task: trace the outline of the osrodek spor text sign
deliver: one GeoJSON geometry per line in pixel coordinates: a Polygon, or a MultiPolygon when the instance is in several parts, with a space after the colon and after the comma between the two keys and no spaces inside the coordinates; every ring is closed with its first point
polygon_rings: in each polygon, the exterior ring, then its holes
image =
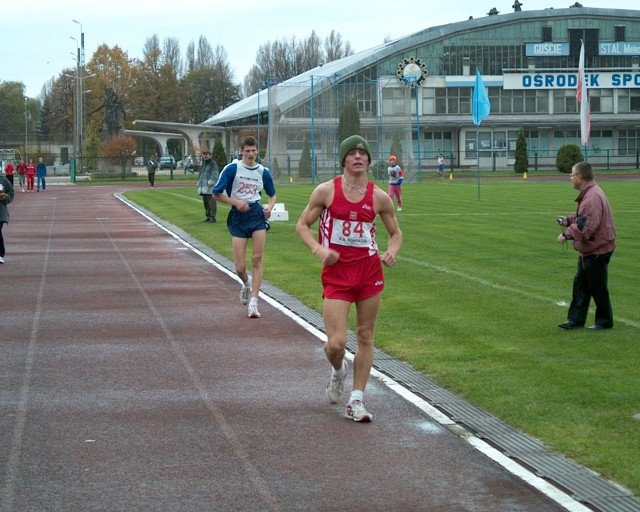
{"type": "MultiPolygon", "coordinates": [[[[547,73],[505,74],[503,77],[503,89],[523,90],[530,89],[576,89],[578,81],[578,72],[574,73],[547,73]]],[[[607,89],[616,88],[640,88],[640,72],[615,72],[593,73],[586,72],[585,77],[587,88],[603,88],[607,89]]]]}

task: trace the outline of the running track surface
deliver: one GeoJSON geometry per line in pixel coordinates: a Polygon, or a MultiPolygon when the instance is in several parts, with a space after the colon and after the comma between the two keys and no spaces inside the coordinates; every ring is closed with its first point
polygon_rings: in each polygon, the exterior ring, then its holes
{"type": "MultiPolygon", "coordinates": [[[[246,318],[246,307],[238,302],[239,283],[114,196],[124,187],[50,186],[45,193],[17,193],[10,207],[11,223],[5,227],[6,263],[0,267],[3,294],[0,327],[0,511],[30,511],[440,511],[533,512],[566,510],[447,430],[374,377],[370,380],[366,395],[367,408],[374,414],[373,424],[358,424],[343,418],[343,406],[329,404],[323,392],[330,372],[318,337],[263,300],[260,320],[246,318]]],[[[226,230],[224,222],[210,226],[212,230],[226,230]]],[[[350,376],[344,391],[352,389],[350,376]]]]}

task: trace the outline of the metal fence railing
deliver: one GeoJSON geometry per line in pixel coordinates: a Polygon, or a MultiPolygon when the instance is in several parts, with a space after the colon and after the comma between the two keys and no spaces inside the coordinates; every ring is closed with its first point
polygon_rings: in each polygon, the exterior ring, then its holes
{"type": "MultiPolygon", "coordinates": [[[[88,180],[95,181],[139,181],[146,180],[148,176],[147,167],[139,159],[127,158],[121,159],[111,158],[82,157],[84,158],[70,158],[67,164],[48,165],[48,176],[68,177],[71,183],[88,180]]],[[[342,172],[340,166],[333,163],[325,165],[321,163],[329,161],[329,156],[315,152],[316,165],[311,166],[311,173],[302,173],[300,167],[300,156],[296,153],[278,155],[277,166],[270,168],[277,183],[317,183],[328,180],[342,172]]],[[[445,159],[445,171],[447,175],[453,172],[463,176],[465,172],[514,172],[514,157],[504,151],[480,153],[474,164],[460,164],[462,154],[455,152],[443,152],[445,159]]],[[[618,152],[614,150],[604,150],[584,155],[599,171],[640,170],[640,151],[630,152],[618,152]]],[[[437,166],[437,157],[442,152],[422,151],[419,159],[415,155],[400,162],[405,172],[405,183],[418,182],[434,173],[437,166]]],[[[543,173],[556,172],[556,150],[541,151],[528,151],[528,173],[543,173]]],[[[198,173],[198,165],[193,169],[185,169],[177,165],[174,169],[159,169],[156,174],[160,180],[188,180],[198,173]]],[[[387,178],[387,161],[373,153],[373,161],[370,168],[372,178],[384,182],[387,178]]]]}

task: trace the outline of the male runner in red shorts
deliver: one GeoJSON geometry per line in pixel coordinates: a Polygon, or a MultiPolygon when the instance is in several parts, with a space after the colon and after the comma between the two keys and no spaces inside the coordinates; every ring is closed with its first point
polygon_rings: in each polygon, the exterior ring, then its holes
{"type": "Polygon", "coordinates": [[[357,327],[356,331],[357,345],[354,363],[353,390],[347,405],[345,416],[354,421],[370,422],[373,416],[363,407],[363,396],[373,362],[374,350],[374,331],[384,283],[382,264],[393,267],[402,242],[402,235],[395,215],[393,202],[389,195],[368,179],[367,172],[371,159],[369,145],[362,137],[355,135],[344,140],[340,147],[340,160],[344,170],[343,175],[319,185],[312,193],[308,204],[302,213],[296,228],[299,237],[324,266],[322,272],[323,296],[323,319],[328,339],[324,347],[325,353],[333,368],[326,393],[331,403],[339,403],[342,398],[347,367],[345,357],[349,311],[352,303],[356,304],[357,327]],[[375,219],[378,214],[389,235],[387,251],[379,255],[375,235],[375,219]],[[312,233],[311,226],[320,219],[318,241],[312,233]]]}

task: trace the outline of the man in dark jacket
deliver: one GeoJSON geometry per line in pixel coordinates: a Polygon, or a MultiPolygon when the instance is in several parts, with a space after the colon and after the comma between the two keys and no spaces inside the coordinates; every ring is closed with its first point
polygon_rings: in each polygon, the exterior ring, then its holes
{"type": "Polygon", "coordinates": [[[3,224],[9,224],[9,211],[7,206],[14,200],[14,188],[10,181],[0,174],[0,264],[4,264],[5,250],[4,241],[2,233],[3,224]]]}
{"type": "Polygon", "coordinates": [[[158,168],[158,164],[155,155],[152,155],[149,159],[147,165],[148,175],[148,179],[151,188],[154,188],[155,182],[155,175],[158,168]]]}
{"type": "Polygon", "coordinates": [[[564,329],[582,328],[585,324],[591,298],[593,298],[596,306],[594,325],[590,326],[590,330],[612,329],[613,325],[613,316],[608,287],[608,265],[615,248],[616,231],[613,216],[609,202],[601,188],[596,183],[590,162],[582,161],[573,166],[571,173],[572,186],[580,192],[576,200],[578,204],[577,212],[558,219],[559,224],[566,229],[556,240],[561,243],[571,240],[575,250],[580,253],[576,273],[573,282],[572,301],[569,308],[567,321],[558,326],[564,329]]]}
{"type": "Polygon", "coordinates": [[[202,197],[206,217],[203,222],[216,223],[217,204],[212,194],[212,188],[218,180],[219,174],[219,169],[217,163],[212,159],[210,150],[203,151],[203,163],[197,185],[197,191],[202,197]]]}

